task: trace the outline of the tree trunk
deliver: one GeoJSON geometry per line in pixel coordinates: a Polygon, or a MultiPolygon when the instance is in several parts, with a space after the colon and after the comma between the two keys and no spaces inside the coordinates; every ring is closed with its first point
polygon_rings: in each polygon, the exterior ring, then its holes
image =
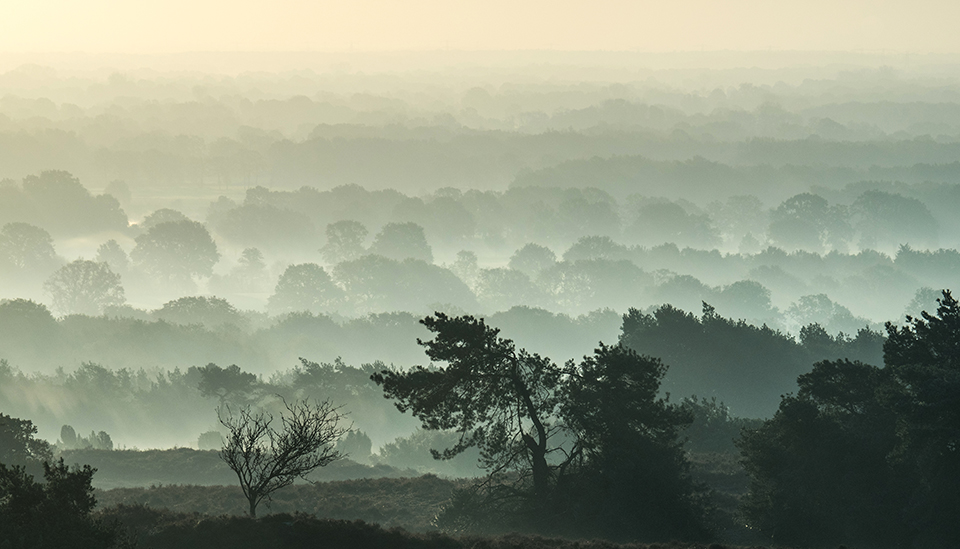
{"type": "Polygon", "coordinates": [[[524,441],[531,453],[532,463],[532,471],[534,486],[534,491],[536,499],[541,502],[547,498],[549,489],[549,483],[550,471],[546,459],[546,450],[530,436],[524,433],[522,436],[524,441]]]}
{"type": "Polygon", "coordinates": [[[254,495],[248,496],[248,499],[250,508],[249,511],[251,518],[256,518],[257,497],[254,495]]]}
{"type": "Polygon", "coordinates": [[[536,499],[541,503],[545,501],[549,493],[549,484],[550,470],[546,460],[547,446],[547,432],[539,416],[530,394],[529,388],[524,385],[518,375],[514,373],[512,377],[513,384],[530,420],[533,424],[537,435],[537,440],[526,433],[522,433],[522,438],[531,453],[533,469],[534,490],[536,499]]]}

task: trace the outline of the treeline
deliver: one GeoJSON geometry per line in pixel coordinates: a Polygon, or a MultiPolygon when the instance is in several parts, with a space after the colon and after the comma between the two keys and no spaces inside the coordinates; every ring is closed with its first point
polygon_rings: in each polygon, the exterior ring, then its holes
{"type": "MultiPolygon", "coordinates": [[[[836,341],[811,326],[806,332],[811,345],[805,358],[818,360],[811,370],[797,376],[798,391],[781,393],[779,411],[765,422],[737,422],[723,406],[697,398],[673,404],[659,390],[669,367],[658,358],[635,352],[665,339],[667,350],[681,357],[687,348],[706,344],[721,351],[713,365],[735,361],[722,353],[742,345],[737,363],[751,355],[777,357],[776,333],[718,317],[708,307],[698,319],[666,307],[652,316],[633,311],[625,317],[619,345],[600,345],[591,356],[559,366],[547,358],[521,350],[479,319],[438,314],[420,321],[435,337],[421,342],[430,358],[446,365],[402,370],[375,365],[359,369],[307,362],[268,384],[239,368],[211,365],[193,370],[199,392],[225,403],[275,405],[264,393],[284,389],[288,398],[301,398],[313,388],[343,386],[357,396],[360,384],[377,385],[404,410],[412,411],[428,430],[449,429],[456,433],[449,441],[434,440],[435,454],[450,457],[478,447],[486,481],[454,491],[438,516],[438,525],[455,532],[496,531],[509,527],[542,534],[559,532],[617,539],[709,539],[732,521],[707,505],[708,494],[692,480],[684,434],[727,433],[740,450],[752,484],[740,507],[748,528],[773,542],[813,546],[839,543],[880,547],[953,547],[960,536],[952,518],[960,504],[952,487],[956,480],[956,344],[960,304],[945,290],[935,313],[924,312],[901,327],[887,323],[887,339],[862,333],[856,340],[836,341]],[[882,345],[882,368],[855,357],[879,362],[877,345],[882,345]],[[673,326],[686,323],[693,331],[677,332],[673,326]]],[[[34,440],[32,423],[0,415],[0,428],[25,434],[11,447],[33,461],[50,455],[49,444],[34,440]]],[[[82,475],[89,486],[91,469],[68,471],[61,463],[61,475],[82,475]]],[[[1,511],[16,510],[19,500],[13,497],[1,511]]]]}
{"type": "MultiPolygon", "coordinates": [[[[348,363],[355,364],[385,360],[399,364],[421,363],[424,357],[414,342],[420,331],[415,314],[403,312],[371,314],[352,319],[305,312],[285,314],[270,319],[261,313],[241,312],[222,299],[193,297],[182,298],[152,312],[121,309],[104,316],[69,315],[56,319],[44,305],[21,299],[3,301],[0,305],[0,355],[12,365],[28,372],[53,372],[57,367],[72,368],[84,362],[100,363],[118,369],[171,369],[214,362],[222,364],[236,363],[257,374],[268,374],[289,368],[303,355],[329,361],[339,356],[348,363]]],[[[551,313],[541,309],[517,307],[487,317],[517,330],[519,339],[532,348],[552,352],[557,356],[574,357],[597,341],[615,335],[620,325],[620,315],[608,309],[578,316],[551,313]]]]}
{"type": "MultiPolygon", "coordinates": [[[[307,397],[330,398],[345,405],[356,428],[370,436],[382,452],[394,452],[386,463],[403,468],[419,466],[404,456],[406,451],[423,454],[436,439],[415,434],[389,448],[381,445],[413,431],[414,423],[396,413],[368,377],[380,367],[374,361],[386,356],[400,368],[426,362],[415,341],[423,335],[415,317],[409,314],[377,315],[340,325],[325,316],[291,315],[275,326],[249,334],[233,329],[209,330],[200,326],[114,318],[73,316],[57,322],[46,312],[41,325],[18,315],[5,326],[20,326],[19,331],[3,330],[5,348],[32,352],[0,367],[0,407],[30,417],[53,437],[65,423],[80,432],[106,431],[116,447],[195,444],[200,434],[219,428],[213,408],[222,403],[246,404],[282,395],[289,399],[307,397]],[[96,357],[100,360],[46,374],[35,372],[37,363],[70,364],[96,357]],[[344,350],[344,356],[368,356],[365,360],[330,360],[344,350]],[[30,374],[13,364],[28,364],[30,374]]],[[[486,319],[509,331],[529,350],[552,355],[559,360],[578,357],[602,340],[619,340],[639,352],[662,357],[671,368],[664,381],[664,389],[679,397],[696,395],[725,402],[739,417],[763,417],[775,410],[779,396],[795,389],[795,379],[817,360],[847,357],[878,363],[883,337],[865,328],[853,335],[831,335],[816,323],[803,328],[799,341],[788,334],[723,317],[708,307],[700,317],[665,305],[647,314],[634,309],[622,318],[610,312],[573,319],[521,307],[486,319]]]]}
{"type": "MultiPolygon", "coordinates": [[[[814,193],[788,194],[768,206],[750,191],[717,180],[719,172],[710,165],[700,166],[694,181],[710,180],[716,196],[698,188],[696,201],[665,197],[656,188],[676,189],[675,182],[663,182],[638,168],[634,159],[626,157],[610,160],[595,159],[581,169],[571,167],[527,175],[526,183],[504,191],[459,190],[451,187],[417,196],[391,189],[371,191],[359,186],[341,186],[327,190],[306,186],[294,191],[276,191],[260,186],[248,188],[242,202],[223,197],[207,204],[205,224],[217,241],[237,250],[253,246],[270,255],[315,253],[331,236],[329,227],[348,221],[362,224],[361,245],[391,224],[413,223],[421,227],[430,245],[448,254],[462,249],[501,256],[531,241],[556,248],[588,236],[606,236],[630,245],[654,246],[667,243],[701,249],[720,247],[753,253],[769,245],[812,252],[870,249],[890,250],[905,244],[921,249],[934,248],[956,223],[951,213],[957,207],[960,187],[954,183],[896,184],[864,180],[836,189],[821,187],[814,193]],[[615,192],[621,175],[649,184],[623,183],[625,192],[615,192]]],[[[121,205],[131,202],[131,190],[122,181],[111,184],[104,194],[95,196],[67,171],[46,171],[26,177],[21,184],[7,179],[0,186],[0,226],[21,222],[39,227],[58,240],[108,233],[135,240],[160,223],[188,220],[188,216],[174,209],[160,207],[132,226],[121,205]]]]}
{"type": "MultiPolygon", "coordinates": [[[[622,170],[632,180],[618,188],[618,179],[605,173],[580,173],[570,167],[567,178],[535,173],[526,176],[531,184],[516,185],[505,191],[460,190],[448,187],[422,196],[410,196],[394,190],[369,191],[356,185],[325,190],[305,186],[295,191],[272,191],[262,187],[248,189],[241,203],[223,197],[209,207],[207,220],[212,230],[234,246],[270,250],[301,247],[321,239],[330,224],[346,220],[361,222],[371,237],[389,223],[415,223],[421,226],[430,244],[441,249],[496,250],[532,242],[552,246],[567,246],[584,236],[607,236],[631,245],[653,246],[668,243],[705,250],[717,247],[755,252],[770,245],[816,252],[858,249],[890,249],[906,243],[919,248],[933,248],[941,237],[941,226],[953,227],[954,221],[949,212],[958,202],[957,184],[893,185],[877,182],[860,182],[828,192],[839,204],[814,193],[789,193],[772,202],[772,209],[755,196],[755,189],[739,189],[720,180],[714,166],[705,165],[689,180],[696,185],[695,198],[665,197],[662,189],[677,189],[675,182],[659,180],[632,168],[622,170]],[[700,181],[711,181],[710,190],[701,188],[700,181]]],[[[629,161],[625,158],[608,161],[595,159],[593,165],[629,161]]],[[[743,181],[736,173],[731,179],[743,181]]]]}
{"type": "MultiPolygon", "coordinates": [[[[17,177],[54,166],[106,182],[121,178],[137,188],[262,183],[292,187],[319,180],[326,185],[358,184],[373,187],[437,188],[450,185],[483,188],[503,187],[523,171],[545,168],[564,161],[637,154],[665,162],[699,157],[731,165],[825,165],[866,170],[872,166],[909,167],[918,164],[950,164],[955,160],[960,118],[951,96],[956,84],[890,76],[874,70],[839,75],[831,69],[812,69],[819,77],[796,84],[756,85],[742,81],[747,73],[703,75],[704,81],[718,82],[710,89],[692,89],[687,76],[668,85],[656,81],[661,76],[672,80],[676,74],[653,71],[641,82],[635,73],[610,76],[621,81],[593,81],[568,84],[507,74],[485,73],[493,81],[448,74],[323,74],[172,77],[115,74],[101,79],[66,78],[39,67],[25,67],[0,76],[0,176],[17,177]]],[[[925,181],[924,177],[904,167],[905,181],[925,181]]],[[[833,183],[854,182],[842,176],[833,183]]]]}
{"type": "Polygon", "coordinates": [[[691,204],[633,197],[621,203],[601,191],[584,189],[516,188],[504,193],[446,190],[418,199],[393,191],[367,191],[358,187],[340,187],[327,192],[307,187],[293,192],[251,188],[242,204],[223,198],[211,204],[206,226],[171,208],[156,210],[138,224],[126,226],[124,211],[108,195],[92,196],[77,179],[64,172],[46,172],[0,190],[12,197],[0,210],[10,221],[0,226],[0,276],[8,297],[26,297],[50,303],[54,313],[148,317],[147,311],[125,308],[127,301],[182,309],[210,303],[196,299],[178,302],[169,298],[202,293],[223,296],[243,308],[265,310],[272,315],[301,311],[352,316],[401,310],[424,314],[436,309],[491,312],[522,305],[579,315],[602,307],[623,310],[624,304],[652,306],[666,301],[693,310],[704,300],[728,315],[794,332],[807,323],[819,322],[830,330],[850,333],[874,320],[899,316],[912,300],[949,285],[960,270],[960,255],[953,249],[926,249],[937,239],[940,223],[920,200],[885,191],[863,190],[849,207],[810,193],[798,194],[768,211],[753,197],[734,197],[701,210],[691,204]],[[68,262],[57,254],[58,243],[47,229],[34,223],[47,225],[73,247],[81,236],[90,258],[68,262]],[[845,253],[855,241],[897,251],[845,253]],[[708,247],[736,243],[741,252],[724,254],[708,247]],[[108,204],[115,220],[89,205],[108,204]],[[883,301],[869,299],[879,291],[889,296],[883,301]],[[894,244],[902,239],[922,245],[894,244]]]}

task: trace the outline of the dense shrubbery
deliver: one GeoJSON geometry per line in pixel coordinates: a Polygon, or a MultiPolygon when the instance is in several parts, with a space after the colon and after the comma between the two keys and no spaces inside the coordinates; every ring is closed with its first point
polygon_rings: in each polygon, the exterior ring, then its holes
{"type": "MultiPolygon", "coordinates": [[[[438,533],[411,533],[399,528],[386,529],[378,525],[359,521],[319,519],[309,515],[284,513],[266,516],[258,520],[237,516],[212,516],[193,513],[181,513],[154,509],[137,505],[124,505],[105,510],[101,516],[117,519],[130,530],[143,549],[187,549],[215,547],[228,547],[236,549],[339,547],[349,547],[359,549],[701,549],[703,545],[674,542],[654,544],[620,544],[598,540],[575,540],[511,534],[498,537],[480,537],[474,536],[454,537],[438,533]]],[[[712,544],[710,549],[736,549],[732,546],[712,544]]]]}
{"type": "Polygon", "coordinates": [[[740,444],[753,483],[743,509],[750,523],[777,542],[817,545],[841,542],[865,543],[872,547],[956,547],[960,540],[960,527],[955,519],[960,509],[960,452],[957,433],[960,416],[960,304],[945,290],[936,314],[922,313],[921,318],[910,318],[904,327],[889,324],[882,368],[854,360],[819,361],[811,372],[800,376],[798,394],[785,396],[776,415],[758,428],[746,432],[740,444]]]}
{"type": "MultiPolygon", "coordinates": [[[[272,501],[265,503],[265,513],[286,513],[301,512],[329,519],[363,520],[391,527],[398,526],[417,531],[427,531],[435,529],[433,522],[437,514],[446,504],[454,490],[465,485],[464,481],[441,479],[431,474],[419,477],[391,478],[366,478],[352,480],[319,482],[315,484],[296,484],[274,493],[272,501]]],[[[176,511],[217,515],[223,514],[242,515],[248,512],[247,501],[238,486],[167,485],[135,488],[118,488],[97,492],[98,501],[104,509],[119,504],[139,504],[176,511]]],[[[367,470],[371,477],[377,474],[376,470],[367,470]]]]}
{"type": "Polygon", "coordinates": [[[103,549],[127,546],[126,540],[121,530],[111,522],[106,522],[90,515],[96,505],[91,482],[95,470],[88,465],[68,467],[62,458],[52,463],[49,443],[35,438],[36,429],[30,421],[0,414],[0,547],[14,549],[103,549]],[[42,481],[36,473],[38,468],[42,473],[42,481]]]}
{"type": "Polygon", "coordinates": [[[38,482],[20,466],[6,466],[0,462],[0,546],[15,549],[31,549],[35,548],[54,549],[107,549],[113,547],[124,547],[128,545],[121,529],[116,525],[91,515],[96,503],[90,482],[95,470],[88,466],[70,468],[61,460],[55,464],[43,463],[43,481],[38,482]]]}

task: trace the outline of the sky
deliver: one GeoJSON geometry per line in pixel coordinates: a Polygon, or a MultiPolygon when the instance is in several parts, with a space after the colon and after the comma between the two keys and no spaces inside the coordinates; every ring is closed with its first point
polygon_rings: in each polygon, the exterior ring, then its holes
{"type": "Polygon", "coordinates": [[[960,51],[956,23],[960,18],[960,2],[953,0],[493,0],[215,0],[0,0],[0,53],[46,52],[123,53],[143,54],[218,51],[336,51],[525,50],[621,50],[655,52],[712,50],[869,51],[873,52],[954,53],[960,51]]]}

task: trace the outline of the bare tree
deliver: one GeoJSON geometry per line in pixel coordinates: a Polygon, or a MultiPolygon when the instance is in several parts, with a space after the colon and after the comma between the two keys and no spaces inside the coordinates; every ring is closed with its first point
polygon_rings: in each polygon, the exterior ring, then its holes
{"type": "Polygon", "coordinates": [[[275,491],[292,484],[297,477],[304,478],[309,473],[342,457],[333,444],[350,428],[339,426],[344,417],[338,407],[326,401],[311,404],[307,401],[300,401],[290,404],[284,401],[286,412],[281,415],[282,428],[278,430],[271,426],[275,417],[264,411],[255,412],[249,407],[242,408],[234,415],[228,406],[217,408],[218,418],[229,434],[219,455],[237,474],[244,494],[250,504],[250,516],[255,518],[257,505],[275,491]]]}

